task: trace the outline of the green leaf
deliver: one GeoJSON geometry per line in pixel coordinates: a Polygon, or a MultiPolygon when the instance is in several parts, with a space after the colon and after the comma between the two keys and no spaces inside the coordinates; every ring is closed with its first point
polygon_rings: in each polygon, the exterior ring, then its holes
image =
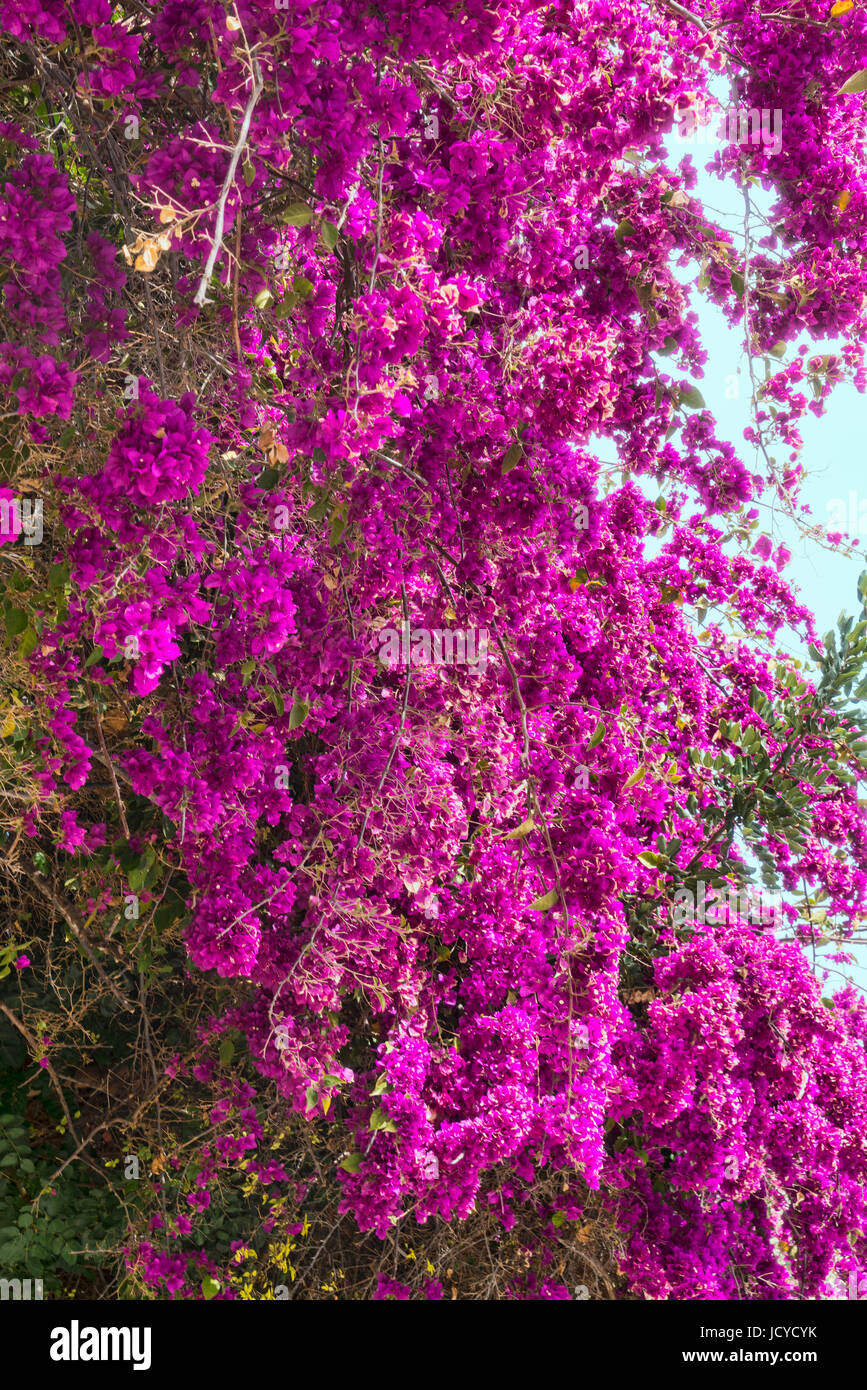
{"type": "Polygon", "coordinates": [[[136,892],[142,888],[152,867],[154,857],[152,851],[150,862],[143,854],[139,855],[128,847],[118,851],[117,856],[121,867],[126,873],[129,886],[136,892]]]}
{"type": "Polygon", "coordinates": [[[682,405],[689,409],[700,409],[705,407],[705,400],[698,388],[693,385],[685,392],[681,392],[679,398],[682,405]]]}
{"type": "Polygon", "coordinates": [[[308,715],[310,706],[307,702],[296,699],[293,704],[289,717],[289,727],[291,731],[297,728],[304,722],[308,715]]]}
{"type": "Polygon", "coordinates": [[[587,749],[591,750],[601,744],[605,737],[606,730],[604,720],[600,718],[592,735],[587,745],[587,749]]]}
{"type": "Polygon", "coordinates": [[[330,222],[326,221],[321,224],[320,232],[323,242],[329,251],[334,251],[337,245],[340,233],[338,227],[330,222]]]}
{"type": "Polygon", "coordinates": [[[279,480],[279,471],[272,467],[266,467],[256,480],[256,486],[269,491],[275,487],[279,480]]]}
{"type": "Polygon", "coordinates": [[[733,270],[730,277],[731,281],[731,286],[735,293],[739,298],[744,296],[745,290],[745,283],[743,275],[733,270]]]}
{"type": "Polygon", "coordinates": [[[637,857],[640,862],[647,867],[654,868],[659,868],[664,866],[668,863],[667,856],[654,853],[649,851],[640,853],[637,857]]]}
{"type": "Polygon", "coordinates": [[[102,659],[103,655],[103,648],[100,644],[96,644],[84,663],[84,668],[86,669],[94,665],[102,659]]]}
{"type": "Polygon", "coordinates": [[[624,785],[626,789],[627,789],[637,784],[643,780],[645,776],[646,770],[642,765],[629,777],[624,785]]]}
{"type": "Polygon", "coordinates": [[[285,703],[282,694],[278,691],[268,687],[263,693],[267,693],[270,697],[274,706],[278,716],[282,716],[285,711],[285,703]]]}
{"type": "Polygon", "coordinates": [[[626,218],[621,221],[615,231],[615,238],[620,246],[623,246],[625,237],[630,236],[634,236],[636,230],[630,219],[626,218]]]}
{"type": "Polygon", "coordinates": [[[162,930],[185,915],[186,909],[184,904],[173,894],[171,897],[164,901],[154,913],[153,920],[154,925],[157,930],[162,930]]]}
{"type": "Polygon", "coordinates": [[[256,179],[255,168],[250,158],[248,156],[244,163],[242,172],[245,184],[249,187],[256,179]]]}
{"type": "Polygon", "coordinates": [[[503,458],[501,468],[502,473],[506,473],[512,470],[519,462],[525,453],[522,444],[516,442],[510,446],[503,458]]]}
{"type": "Polygon", "coordinates": [[[378,1107],[373,1112],[370,1119],[369,1126],[371,1131],[397,1132],[397,1126],[394,1120],[389,1117],[378,1107]]]}
{"type": "Polygon", "coordinates": [[[20,655],[25,658],[29,656],[36,646],[38,642],[38,635],[33,627],[28,626],[22,637],[19,647],[20,655]]]}
{"type": "Polygon", "coordinates": [[[554,889],[536,899],[530,905],[530,910],[541,911],[548,911],[557,904],[559,895],[556,889],[554,889]]]}
{"type": "Polygon", "coordinates": [[[343,512],[336,511],[331,520],[329,538],[329,542],[332,547],[336,546],[341,540],[346,529],[347,523],[347,518],[343,512]]]}
{"type": "Polygon", "coordinates": [[[214,1279],[210,1276],[207,1276],[201,1280],[201,1289],[203,1297],[206,1301],[210,1301],[220,1292],[221,1286],[220,1282],[214,1279]]]}
{"type": "Polygon", "coordinates": [[[225,1036],[221,1042],[219,1049],[219,1060],[222,1066],[227,1066],[231,1063],[235,1050],[235,1045],[234,1040],[229,1036],[225,1036]]]}
{"type": "Polygon", "coordinates": [[[273,296],[270,290],[264,289],[258,292],[253,298],[254,305],[259,309],[266,309],[273,301],[273,296]]]}
{"type": "Polygon", "coordinates": [[[6,609],[5,620],[6,631],[10,637],[15,636],[24,631],[28,625],[28,616],[25,611],[14,607],[11,607],[6,609]]]}
{"type": "Polygon", "coordinates": [[[141,892],[144,888],[144,883],[147,873],[146,869],[135,867],[137,868],[130,869],[127,876],[129,889],[136,894],[141,892]]]}
{"type": "Polygon", "coordinates": [[[842,85],[837,94],[854,94],[867,90],[867,67],[857,71],[842,85]]]}
{"type": "Polygon", "coordinates": [[[313,220],[314,211],[301,201],[291,203],[283,212],[280,219],[285,225],[296,227],[305,227],[313,220]]]}
{"type": "Polygon", "coordinates": [[[349,1173],[355,1173],[359,1171],[361,1160],[361,1154],[358,1152],[352,1152],[343,1159],[339,1166],[349,1173]]]}

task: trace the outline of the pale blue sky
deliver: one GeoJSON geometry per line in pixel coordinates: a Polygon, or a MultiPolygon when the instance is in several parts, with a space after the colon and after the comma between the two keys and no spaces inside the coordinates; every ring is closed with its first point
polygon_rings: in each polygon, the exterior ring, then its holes
{"type": "MultiPolygon", "coordinates": [[[[811,507],[811,521],[827,529],[854,530],[847,524],[835,527],[835,499],[843,502],[848,515],[850,492],[855,494],[857,515],[863,500],[865,517],[858,548],[867,551],[867,483],[864,479],[867,438],[867,400],[847,382],[835,387],[821,420],[808,410],[799,427],[805,443],[800,460],[806,471],[799,500],[811,507]]],[[[783,575],[801,590],[801,599],[814,612],[820,636],[835,624],[842,609],[854,615],[858,610],[857,583],[867,559],[824,548],[803,534],[777,507],[771,512],[766,502],[760,505],[761,527],[776,545],[784,542],[793,556],[783,575]]],[[[702,295],[694,291],[691,304],[698,314],[703,345],[710,356],[699,386],[724,435],[738,448],[741,457],[757,474],[765,469],[742,434],[750,420],[750,379],[743,346],[743,325],[731,329],[719,311],[702,295]],[[729,398],[736,388],[738,399],[729,398]]],[[[692,195],[700,198],[711,215],[734,236],[736,248],[743,250],[743,202],[741,192],[730,179],[723,181],[704,170],[718,144],[710,127],[702,144],[672,137],[667,144],[674,159],[689,153],[699,178],[692,195]]],[[[750,187],[751,200],[760,212],[768,213],[774,199],[757,184],[750,187]]],[[[839,350],[841,341],[817,340],[810,353],[839,350]]],[[[685,284],[694,283],[698,268],[695,263],[677,274],[685,284]]],[[[792,344],[779,365],[792,359],[797,344],[792,344]]],[[[771,450],[782,465],[787,452],[771,450]]],[[[753,239],[765,234],[760,225],[753,239]]],[[[799,389],[810,395],[808,382],[799,389]]],[[[763,378],[761,362],[756,375],[763,378]]],[[[806,334],[798,341],[811,341],[806,334]]]]}
{"type": "MultiPolygon", "coordinates": [[[[855,539],[859,526],[849,524],[850,493],[854,493],[856,518],[864,501],[865,518],[858,548],[867,552],[867,481],[864,476],[867,447],[867,396],[860,395],[848,382],[835,388],[820,419],[808,410],[799,428],[805,443],[799,460],[806,471],[799,500],[811,507],[810,521],[828,530],[845,530],[855,539]],[[838,521],[841,500],[848,518],[842,526],[838,521]]],[[[867,565],[864,555],[845,556],[806,537],[781,509],[760,502],[760,527],[776,545],[784,543],[793,555],[783,574],[800,591],[799,598],[813,612],[820,637],[835,625],[842,610],[858,618],[857,580],[867,565]]],[[[754,446],[744,441],[743,432],[751,420],[750,380],[743,342],[743,325],[731,329],[719,311],[694,289],[691,303],[698,316],[703,345],[708,354],[704,377],[696,381],[718,424],[719,432],[737,448],[740,458],[756,473],[764,472],[764,464],[757,459],[754,446]]],[[[674,162],[689,152],[699,178],[690,195],[701,199],[709,215],[733,235],[736,247],[743,251],[743,195],[731,180],[724,182],[706,171],[716,143],[710,130],[705,144],[671,137],[667,145],[674,162]]],[[[845,971],[862,989],[867,989],[867,945],[854,948],[855,963],[845,971]]],[[[750,197],[760,212],[768,213],[774,197],[753,184],[750,197]]],[[[811,341],[805,333],[799,341],[811,342],[811,355],[841,349],[841,342],[811,341]]],[[[781,645],[805,661],[808,655],[791,634],[781,635],[781,645]]],[[[700,267],[695,263],[675,272],[684,284],[693,286],[700,267]]],[[[825,988],[827,992],[843,983],[838,965],[825,988]]],[[[785,450],[770,450],[781,464],[786,458],[785,450]]],[[[793,357],[797,342],[789,347],[781,365],[793,357]]],[[[671,371],[671,360],[660,358],[661,369],[671,371]]],[[[762,228],[753,232],[754,240],[765,234],[762,228]]],[[[800,388],[810,395],[809,383],[800,388]]],[[[765,374],[759,362],[757,376],[765,374]]],[[[649,496],[657,493],[651,482],[649,496]]]]}

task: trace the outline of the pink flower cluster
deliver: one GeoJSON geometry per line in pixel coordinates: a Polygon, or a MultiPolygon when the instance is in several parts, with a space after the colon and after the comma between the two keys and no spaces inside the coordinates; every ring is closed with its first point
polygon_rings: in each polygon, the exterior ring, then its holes
{"type": "MultiPolygon", "coordinates": [[[[62,795],[87,783],[93,754],[78,725],[82,679],[123,683],[141,720],[141,739],[121,760],[134,792],[168,819],[163,854],[191,883],[187,945],[193,966],[245,983],[245,1001],[220,1022],[241,1028],[260,1074],[309,1122],[342,1127],[344,1210],[383,1238],[400,1217],[461,1219],[486,1203],[507,1229],[536,1205],[535,1184],[557,1174],[570,1212],[589,1189],[603,1194],[624,1239],[623,1273],[635,1295],[688,1299],[820,1297],[833,1274],[867,1271],[865,1004],[847,989],[827,1004],[799,944],[812,930],[792,907],[793,942],[721,925],[686,939],[668,925],[659,838],[677,870],[714,875],[724,846],[707,832],[720,790],[707,761],[721,753],[720,719],[752,728],[776,758],[786,741],[750,701],[752,690],[782,700],[772,647],[784,626],[812,641],[813,623],[782,577],[789,551],[754,533],[758,500],[795,497],[805,356],[770,378],[748,443],[776,444],[782,464],[744,462],[694,394],[706,355],[674,261],[702,262],[707,295],[741,323],[758,352],[829,335],[845,339],[838,368],[863,389],[867,229],[864,104],[838,91],[867,48],[867,12],[857,7],[832,23],[816,0],[796,27],[750,0],[713,0],[702,11],[716,33],[736,35],[738,100],[783,108],[783,148],[734,148],[716,160],[721,177],[756,176],[776,192],[770,234],[749,260],[693,194],[695,171],[665,153],[676,110],[705,94],[721,68],[717,48],[682,13],[629,0],[423,4],[291,0],[281,9],[240,0],[231,26],[221,6],[168,0],[115,19],[102,0],[0,6],[9,39],[64,44],[70,15],[99,56],[91,75],[94,107],[144,113],[130,195],[152,211],[154,237],[172,224],[172,267],[159,283],[204,380],[198,396],[140,380],[138,397],[119,407],[111,445],[78,478],[57,470],[70,598],[29,659],[46,710],[41,782],[62,795]],[[404,623],[491,633],[487,667],[386,668],[376,659],[374,633],[404,623]],[[729,612],[752,639],[732,654],[714,622],[700,645],[691,607],[729,612]],[[243,161],[216,214],[244,112],[250,116],[243,161]],[[196,293],[217,232],[221,238],[204,306],[196,293]],[[598,459],[600,436],[617,450],[620,478],[598,459]],[[199,504],[209,482],[232,506],[199,504]]],[[[116,297],[125,283],[105,225],[76,249],[69,175],[8,127],[20,161],[0,188],[0,256],[6,266],[0,372],[22,415],[69,418],[97,437],[70,311],[83,313],[89,366],[114,401],[131,346],[116,297]],[[95,281],[85,294],[59,271],[74,255],[95,281]]],[[[789,895],[820,891],[845,932],[867,908],[867,819],[855,787],[835,774],[833,741],[817,734],[809,753],[828,773],[818,795],[805,779],[811,833],[794,849],[758,819],[753,831],[789,895]]],[[[165,1249],[150,1241],[136,1255],[152,1287],[191,1298],[211,1265],[195,1238],[216,1169],[255,1154],[259,1136],[249,1096],[231,1097],[240,1123],[213,1144],[165,1249]]],[[[67,808],[61,831],[69,852],[95,845],[67,808]]],[[[564,1285],[531,1279],[514,1297],[562,1300],[564,1285]]],[[[405,1299],[410,1287],[382,1275],[375,1298],[405,1299]]],[[[143,272],[129,269],[130,303],[143,297],[143,272]]]]}

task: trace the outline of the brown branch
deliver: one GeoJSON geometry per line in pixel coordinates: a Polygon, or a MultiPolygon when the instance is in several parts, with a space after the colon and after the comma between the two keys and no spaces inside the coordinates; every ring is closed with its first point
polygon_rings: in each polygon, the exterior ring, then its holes
{"type": "Polygon", "coordinates": [[[252,65],[253,83],[238,138],[233,149],[229,165],[217,206],[217,212],[211,248],[199,286],[193,299],[193,303],[200,306],[204,304],[207,290],[218,254],[221,247],[227,200],[232,186],[240,157],[246,143],[254,110],[264,87],[264,81],[258,64],[254,58],[252,65]]]}
{"type": "Polygon", "coordinates": [[[22,859],[19,864],[13,864],[4,856],[0,861],[0,865],[10,874],[23,871],[66,922],[72,934],[94,967],[100,979],[126,1012],[134,1012],[134,1005],[124,997],[105,972],[97,957],[77,911],[71,903],[56,892],[46,877],[29,861],[22,859]]]}
{"type": "MultiPolygon", "coordinates": [[[[44,1185],[42,1193],[50,1189],[69,1164],[83,1152],[97,1135],[120,1121],[117,1111],[113,1111],[80,1142],[77,1147],[54,1172],[44,1185]]],[[[151,1088],[145,1095],[131,1116],[123,1122],[126,1127],[134,1125],[153,1098],[169,1084],[174,1078],[167,1075],[160,1079],[159,1084],[151,1088]]],[[[189,1051],[183,1059],[184,1062],[197,1055],[200,1044],[196,1048],[189,1051]]]]}
{"type": "Polygon", "coordinates": [[[520,712],[523,737],[523,746],[521,756],[521,764],[529,776],[530,763],[529,759],[530,749],[530,743],[527,716],[528,712],[520,689],[516,672],[503,641],[496,622],[491,621],[495,639],[502,655],[511,679],[514,696],[520,712]]]}
{"type": "Polygon", "coordinates": [[[96,728],[104,762],[109,772],[113,786],[121,824],[125,837],[129,842],[130,834],[113,764],[108,752],[97,707],[91,692],[90,702],[96,728]]]}
{"type": "Polygon", "coordinates": [[[242,358],[242,353],[239,330],[238,308],[241,240],[243,213],[243,209],[239,208],[236,224],[235,247],[235,263],[233,281],[232,304],[232,324],[234,344],[239,363],[242,358]]]}
{"type": "MultiPolygon", "coordinates": [[[[42,1049],[38,1041],[29,1031],[23,1023],[4,1003],[0,1002],[0,1011],[24,1037],[36,1059],[42,1049]]],[[[71,1133],[77,1143],[81,1143],[56,1073],[48,1058],[44,1057],[45,1066],[61,1104],[71,1133]]]]}
{"type": "Polygon", "coordinates": [[[433,91],[450,107],[453,112],[457,113],[461,110],[454,98],[442,87],[437,83],[431,75],[422,69],[420,65],[411,61],[407,66],[408,70],[424,85],[433,91]]]}

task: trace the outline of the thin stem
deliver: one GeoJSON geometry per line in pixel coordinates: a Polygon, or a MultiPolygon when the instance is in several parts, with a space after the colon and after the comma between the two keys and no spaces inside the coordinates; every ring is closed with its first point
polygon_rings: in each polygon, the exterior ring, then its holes
{"type": "Polygon", "coordinates": [[[211,248],[203,275],[193,301],[200,306],[204,304],[207,290],[222,242],[227,200],[234,180],[239,160],[246,143],[250,128],[253,112],[264,87],[261,71],[256,60],[252,59],[253,83],[238,138],[233,149],[228,169],[217,206],[217,213],[211,248]]]}

